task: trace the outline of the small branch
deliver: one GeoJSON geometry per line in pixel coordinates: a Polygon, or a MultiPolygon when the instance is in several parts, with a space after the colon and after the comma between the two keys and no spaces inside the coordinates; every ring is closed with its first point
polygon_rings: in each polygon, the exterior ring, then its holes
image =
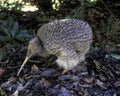
{"type": "Polygon", "coordinates": [[[3,62],[0,61],[0,64],[6,64],[10,61],[8,60],[7,60],[3,62]]]}
{"type": "Polygon", "coordinates": [[[106,8],[111,14],[115,20],[116,22],[117,19],[113,12],[111,11],[109,7],[105,4],[103,0],[100,0],[106,8]]]}

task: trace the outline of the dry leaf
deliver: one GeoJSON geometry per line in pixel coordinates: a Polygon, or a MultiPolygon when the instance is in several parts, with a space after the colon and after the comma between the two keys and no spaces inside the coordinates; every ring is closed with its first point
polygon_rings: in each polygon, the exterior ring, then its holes
{"type": "Polygon", "coordinates": [[[4,74],[6,70],[5,70],[1,68],[0,69],[0,77],[4,74]]]}
{"type": "Polygon", "coordinates": [[[34,65],[31,67],[31,71],[37,71],[35,72],[39,71],[39,68],[35,65],[34,65]]]}

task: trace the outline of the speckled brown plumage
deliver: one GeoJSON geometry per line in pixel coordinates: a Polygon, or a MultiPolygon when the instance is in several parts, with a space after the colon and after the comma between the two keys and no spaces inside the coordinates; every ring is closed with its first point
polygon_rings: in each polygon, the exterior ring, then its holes
{"type": "Polygon", "coordinates": [[[77,65],[79,63],[85,60],[85,55],[88,51],[92,42],[92,32],[91,28],[88,23],[85,22],[80,20],[74,19],[63,19],[61,20],[55,20],[42,26],[38,31],[38,33],[36,37],[31,40],[28,46],[28,51],[27,56],[31,56],[36,55],[46,56],[50,54],[56,55],[58,58],[56,61],[56,62],[59,66],[64,68],[65,69],[71,69],[77,65]]]}

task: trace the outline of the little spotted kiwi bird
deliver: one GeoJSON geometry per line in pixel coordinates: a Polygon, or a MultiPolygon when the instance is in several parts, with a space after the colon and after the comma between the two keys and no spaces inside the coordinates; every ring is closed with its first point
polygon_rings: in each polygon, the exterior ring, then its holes
{"type": "Polygon", "coordinates": [[[88,52],[92,42],[92,36],[93,38],[92,30],[88,23],[81,20],[76,20],[78,19],[69,18],[71,19],[65,19],[55,20],[49,23],[43,25],[38,31],[37,36],[32,39],[29,43],[27,53],[26,58],[23,63],[21,67],[18,72],[17,76],[19,75],[22,69],[25,64],[30,58],[32,56],[39,55],[44,57],[48,56],[52,54],[52,55],[56,55],[57,57],[56,63],[61,67],[65,70],[64,71],[70,70],[76,66],[81,62],[85,60],[85,54],[88,52]]]}

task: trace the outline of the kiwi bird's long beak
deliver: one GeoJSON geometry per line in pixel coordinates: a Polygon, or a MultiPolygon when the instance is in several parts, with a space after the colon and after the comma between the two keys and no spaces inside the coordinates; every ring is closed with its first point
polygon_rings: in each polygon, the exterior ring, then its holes
{"type": "Polygon", "coordinates": [[[20,73],[27,61],[30,59],[31,55],[27,55],[24,61],[19,70],[17,74],[18,77],[20,73]]]}

